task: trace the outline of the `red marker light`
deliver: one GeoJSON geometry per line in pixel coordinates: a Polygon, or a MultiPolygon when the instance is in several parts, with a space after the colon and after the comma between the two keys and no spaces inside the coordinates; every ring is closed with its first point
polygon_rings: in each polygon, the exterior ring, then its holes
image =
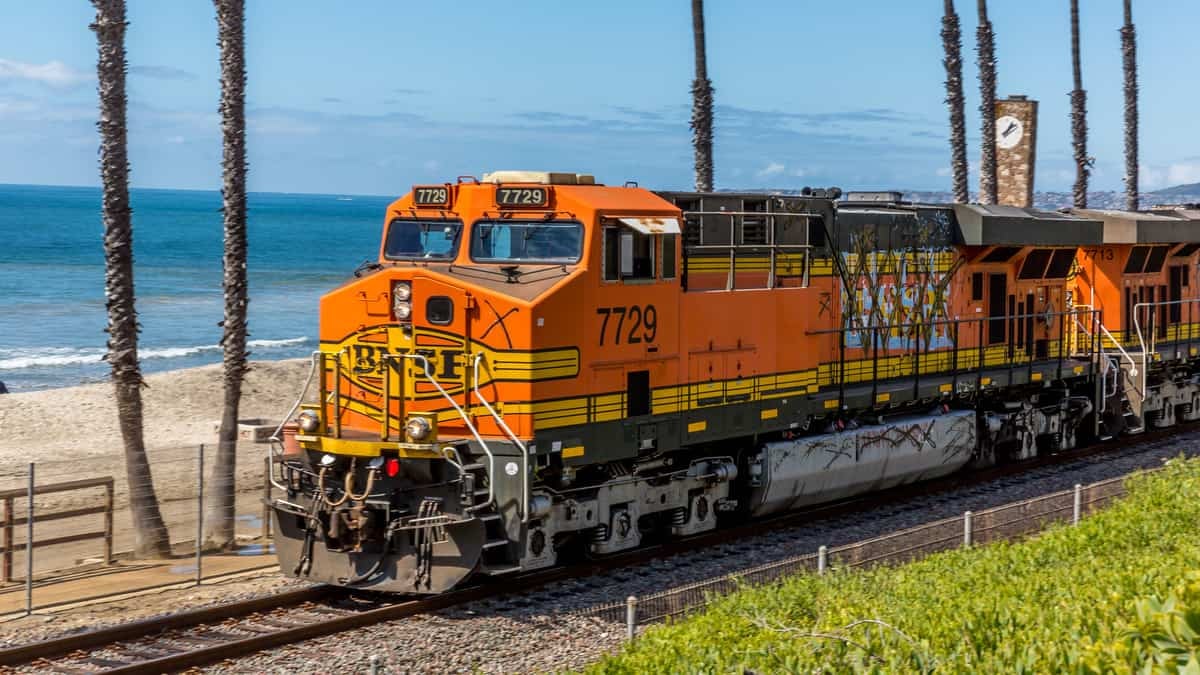
{"type": "Polygon", "coordinates": [[[400,463],[398,459],[394,458],[390,458],[385,463],[385,472],[388,477],[394,477],[399,473],[400,467],[400,463]]]}

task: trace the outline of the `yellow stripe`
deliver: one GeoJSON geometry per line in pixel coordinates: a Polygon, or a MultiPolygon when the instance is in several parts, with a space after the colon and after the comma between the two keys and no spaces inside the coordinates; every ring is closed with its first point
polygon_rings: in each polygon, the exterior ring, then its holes
{"type": "Polygon", "coordinates": [[[765,409],[760,412],[760,419],[763,420],[773,419],[778,417],[778,409],[765,409]]]}
{"type": "Polygon", "coordinates": [[[365,457],[375,457],[380,455],[382,450],[397,451],[399,457],[407,458],[434,459],[442,456],[433,450],[420,450],[410,447],[402,447],[395,441],[389,442],[340,439],[323,436],[298,435],[296,437],[302,448],[308,450],[335,454],[365,457]]]}
{"type": "Polygon", "coordinates": [[[584,446],[572,446],[563,448],[561,454],[563,458],[571,458],[584,456],[585,453],[584,446]]]}
{"type": "Polygon", "coordinates": [[[688,424],[688,433],[696,433],[701,432],[706,430],[707,426],[706,421],[701,421],[693,422],[688,424]]]}

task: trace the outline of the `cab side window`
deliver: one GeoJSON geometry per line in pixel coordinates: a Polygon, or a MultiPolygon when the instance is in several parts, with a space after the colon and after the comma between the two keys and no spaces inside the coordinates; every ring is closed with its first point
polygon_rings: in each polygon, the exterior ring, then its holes
{"type": "Polygon", "coordinates": [[[605,227],[603,244],[604,262],[603,277],[605,281],[616,281],[620,279],[620,229],[616,227],[605,227]]]}
{"type": "Polygon", "coordinates": [[[603,277],[606,281],[629,280],[651,280],[655,278],[656,247],[653,235],[646,235],[622,227],[604,227],[604,264],[603,277]]]}
{"type": "Polygon", "coordinates": [[[677,250],[676,239],[678,235],[672,234],[665,234],[660,237],[662,245],[662,261],[661,278],[665,280],[674,279],[676,276],[676,264],[677,250]]]}

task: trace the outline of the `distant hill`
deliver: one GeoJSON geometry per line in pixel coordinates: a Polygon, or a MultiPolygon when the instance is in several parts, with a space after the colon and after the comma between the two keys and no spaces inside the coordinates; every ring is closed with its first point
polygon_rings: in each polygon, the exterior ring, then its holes
{"type": "Polygon", "coordinates": [[[1181,202],[1193,202],[1200,201],[1197,197],[1200,193],[1200,183],[1194,183],[1192,184],[1180,185],[1160,190],[1152,194],[1165,198],[1169,197],[1181,202]]]}
{"type": "MultiPolygon", "coordinates": [[[[1200,203],[1200,183],[1175,186],[1141,194],[1141,203],[1144,208],[1165,204],[1200,203]]],[[[1125,209],[1125,193],[1116,191],[1095,191],[1088,193],[1088,207],[1100,209],[1125,209]]],[[[1052,210],[1072,207],[1073,203],[1072,192],[1035,192],[1034,199],[1035,207],[1052,210]]],[[[905,191],[904,198],[911,201],[940,203],[952,201],[952,193],[939,191],[905,191]]]]}

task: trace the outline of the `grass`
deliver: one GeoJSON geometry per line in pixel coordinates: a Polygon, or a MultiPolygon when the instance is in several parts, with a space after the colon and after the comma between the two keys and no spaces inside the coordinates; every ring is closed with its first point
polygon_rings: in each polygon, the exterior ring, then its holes
{"type": "Polygon", "coordinates": [[[1158,472],[1129,479],[1130,495],[1074,527],[1058,526],[1031,540],[942,553],[904,566],[835,571],[823,577],[800,575],[777,584],[748,588],[713,602],[705,612],[673,624],[651,628],[620,653],[606,658],[587,671],[598,674],[649,673],[797,673],[825,672],[1036,673],[1180,672],[1200,674],[1200,462],[1177,459],[1158,472]]]}

